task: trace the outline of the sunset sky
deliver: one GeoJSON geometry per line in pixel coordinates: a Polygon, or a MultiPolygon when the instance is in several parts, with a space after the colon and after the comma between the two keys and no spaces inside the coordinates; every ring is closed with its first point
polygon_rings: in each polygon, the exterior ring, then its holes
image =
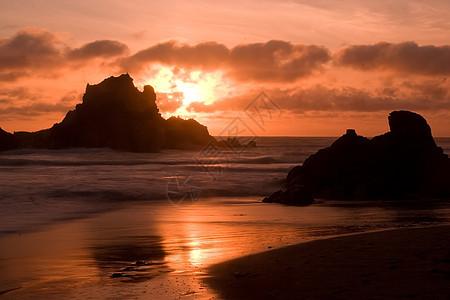
{"type": "Polygon", "coordinates": [[[372,136],[388,131],[387,115],[391,110],[405,109],[420,113],[428,120],[435,136],[450,136],[450,5],[450,1],[368,0],[265,1],[255,0],[205,1],[195,0],[143,1],[94,0],[88,1],[0,0],[0,127],[9,132],[23,130],[32,131],[47,128],[62,120],[66,112],[80,102],[87,83],[94,84],[110,76],[129,72],[138,88],[148,83],[155,88],[158,98],[157,102],[163,116],[176,115],[195,118],[208,127],[212,135],[219,135],[238,116],[256,135],[339,136],[348,128],[356,128],[359,135],[372,136]],[[263,126],[256,126],[244,111],[262,91],[279,110],[269,116],[263,126]]]}

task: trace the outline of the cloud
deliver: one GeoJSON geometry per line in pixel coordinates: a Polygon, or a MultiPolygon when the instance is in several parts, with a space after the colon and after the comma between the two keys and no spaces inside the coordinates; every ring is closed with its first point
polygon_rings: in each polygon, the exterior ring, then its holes
{"type": "Polygon", "coordinates": [[[255,43],[243,44],[230,48],[216,42],[207,42],[194,45],[182,44],[175,41],[164,42],[138,52],[130,57],[124,58],[121,62],[122,70],[128,72],[140,72],[150,64],[155,63],[192,69],[199,69],[209,71],[222,70],[228,76],[240,81],[254,81],[291,82],[303,77],[310,75],[331,59],[328,49],[314,45],[304,45],[294,44],[284,41],[271,40],[265,43],[255,43]]]}
{"type": "MultiPolygon", "coordinates": [[[[370,112],[397,109],[437,110],[448,109],[450,96],[450,82],[442,78],[450,74],[450,46],[420,46],[413,42],[393,43],[383,42],[371,45],[351,45],[332,53],[327,48],[315,45],[306,45],[277,40],[260,43],[246,43],[231,47],[212,41],[192,45],[175,41],[161,42],[131,55],[127,46],[119,41],[107,40],[92,41],[76,48],[70,45],[68,41],[57,34],[41,29],[29,28],[20,31],[12,37],[0,40],[0,81],[18,81],[17,86],[24,86],[20,79],[30,76],[53,77],[66,71],[85,67],[89,70],[106,62],[113,68],[119,66],[122,70],[149,80],[148,70],[154,63],[171,67],[171,73],[158,81],[170,81],[176,79],[184,83],[199,80],[191,78],[194,70],[201,70],[200,74],[220,73],[219,77],[214,77],[205,87],[218,89],[217,81],[226,91],[219,95],[238,95],[219,100],[210,105],[196,102],[191,103],[187,109],[198,112],[241,111],[259,92],[254,90],[262,86],[282,108],[297,113],[308,111],[343,111],[370,112]],[[407,81],[400,82],[399,76],[390,83],[369,79],[378,76],[380,69],[410,74],[407,81]],[[366,71],[367,77],[352,81],[338,66],[348,67],[366,71]],[[308,77],[309,81],[302,81],[310,87],[299,86],[297,80],[308,77]],[[328,73],[313,76],[323,70],[328,73]],[[246,87],[247,92],[239,94],[246,87]]],[[[45,103],[23,90],[10,90],[7,94],[0,92],[0,100],[3,114],[15,112],[19,115],[34,108],[39,112],[46,107],[45,103]]],[[[163,112],[172,112],[183,106],[183,98],[175,86],[158,93],[158,104],[163,112]]],[[[66,101],[47,107],[51,111],[67,108],[79,96],[74,94],[66,101]]]]}
{"type": "Polygon", "coordinates": [[[28,76],[29,74],[28,72],[20,71],[14,71],[10,72],[6,70],[0,70],[0,81],[11,82],[15,81],[20,78],[28,76]]]}
{"type": "Polygon", "coordinates": [[[75,60],[87,60],[95,58],[102,57],[106,58],[120,56],[125,54],[129,51],[128,46],[124,44],[117,41],[107,40],[99,40],[86,44],[79,48],[72,50],[68,53],[68,58],[75,60]]]}
{"type": "Polygon", "coordinates": [[[128,46],[118,41],[110,40],[98,40],[87,43],[76,48],[70,45],[68,41],[57,34],[42,29],[28,28],[20,31],[12,37],[0,40],[0,81],[16,81],[23,77],[33,76],[52,77],[60,75],[62,71],[73,70],[81,67],[108,66],[112,68],[119,67],[122,72],[138,75],[151,68],[153,64],[160,64],[178,69],[183,68],[189,71],[198,70],[209,72],[221,71],[225,78],[244,83],[292,83],[322,71],[329,71],[337,66],[350,67],[358,70],[371,71],[388,70],[410,74],[443,76],[450,74],[450,46],[420,46],[414,42],[394,43],[382,42],[370,45],[351,45],[332,53],[329,49],[316,45],[295,44],[287,41],[273,40],[262,43],[247,43],[229,47],[215,41],[210,41],[191,45],[174,41],[169,41],[156,44],[130,55],[128,46]],[[328,65],[331,60],[334,65],[328,65]],[[94,59],[99,60],[93,64],[94,59]]]}
{"type": "Polygon", "coordinates": [[[65,68],[78,67],[80,62],[88,66],[89,61],[96,58],[104,59],[108,59],[126,54],[129,48],[124,44],[116,41],[105,40],[95,41],[84,45],[79,48],[73,49],[67,44],[67,42],[56,34],[42,29],[32,28],[28,28],[20,31],[12,37],[0,40],[0,81],[14,81],[26,76],[37,75],[47,77],[52,77],[59,71],[65,68]],[[76,61],[78,65],[71,65],[71,61],[76,61]]]}
{"type": "MultiPolygon", "coordinates": [[[[428,81],[423,83],[405,82],[388,90],[382,88],[375,90],[369,90],[362,88],[349,87],[333,88],[326,87],[322,85],[318,85],[308,88],[271,89],[266,92],[281,110],[297,114],[302,114],[313,111],[334,112],[368,112],[389,111],[399,109],[403,109],[423,111],[430,111],[447,110],[450,106],[450,95],[449,90],[445,81],[440,83],[428,81]]],[[[243,112],[246,106],[250,103],[257,93],[245,93],[238,96],[229,98],[225,98],[210,105],[196,102],[191,103],[187,109],[193,112],[213,113],[223,111],[228,111],[243,112]]]]}
{"type": "Polygon", "coordinates": [[[34,93],[32,93],[28,88],[24,87],[14,87],[16,88],[12,88],[0,89],[0,97],[7,97],[10,99],[35,99],[39,97],[41,95],[34,93]]]}
{"type": "Polygon", "coordinates": [[[182,92],[173,92],[169,93],[157,93],[157,97],[156,102],[160,112],[165,113],[172,113],[174,112],[183,105],[182,100],[184,96],[182,92]]]}
{"type": "Polygon", "coordinates": [[[326,48],[313,45],[296,45],[288,42],[272,40],[266,43],[259,43],[239,45],[231,49],[230,58],[230,64],[231,68],[230,73],[233,77],[239,80],[244,81],[248,78],[258,81],[285,81],[289,82],[310,75],[316,70],[320,69],[323,64],[330,60],[330,54],[326,48]]]}
{"type": "Polygon", "coordinates": [[[361,70],[391,70],[413,74],[432,75],[450,75],[450,46],[446,45],[442,46],[420,46],[413,42],[407,42],[395,44],[382,42],[372,45],[358,45],[350,46],[336,53],[334,59],[336,64],[361,70]]]}
{"type": "Polygon", "coordinates": [[[64,113],[68,111],[74,107],[63,102],[51,103],[37,102],[35,103],[19,106],[8,106],[0,109],[0,116],[6,116],[10,115],[17,116],[37,116],[44,115],[48,113],[57,112],[64,113]]]}
{"type": "Polygon", "coordinates": [[[148,63],[159,63],[171,66],[193,68],[197,68],[205,70],[214,70],[222,67],[229,55],[229,51],[227,47],[216,42],[206,42],[191,46],[187,44],[181,44],[176,41],[167,41],[169,42],[160,43],[150,47],[122,60],[121,62],[122,68],[126,71],[133,71],[138,72],[145,68],[148,63]]]}
{"type": "Polygon", "coordinates": [[[40,67],[51,68],[51,67],[61,63],[64,44],[55,34],[39,29],[29,28],[18,32],[16,35],[9,39],[4,39],[0,41],[0,66],[2,69],[17,70],[40,67]]]}
{"type": "Polygon", "coordinates": [[[25,87],[15,87],[13,88],[6,88],[0,89],[0,109],[3,109],[8,106],[9,107],[21,105],[35,101],[42,98],[42,95],[38,92],[25,87]]]}
{"type": "Polygon", "coordinates": [[[21,87],[15,87],[17,88],[4,89],[0,89],[0,116],[4,117],[9,116],[37,116],[52,112],[65,113],[74,107],[77,102],[79,102],[82,96],[76,91],[70,91],[58,100],[53,103],[42,101],[43,96],[38,91],[34,91],[29,88],[21,87]]]}

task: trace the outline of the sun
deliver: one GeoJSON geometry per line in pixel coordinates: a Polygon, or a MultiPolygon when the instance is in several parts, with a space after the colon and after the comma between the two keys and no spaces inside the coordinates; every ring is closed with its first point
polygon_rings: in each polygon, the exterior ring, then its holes
{"type": "Polygon", "coordinates": [[[193,102],[201,103],[205,105],[209,105],[221,99],[230,94],[230,88],[226,80],[224,80],[222,72],[219,71],[209,72],[164,66],[152,66],[152,72],[149,73],[144,84],[149,84],[153,86],[158,94],[163,98],[167,99],[166,103],[171,102],[176,109],[172,111],[167,111],[163,114],[172,115],[177,115],[183,117],[195,117],[189,107],[193,102]]]}
{"type": "Polygon", "coordinates": [[[205,103],[212,98],[211,97],[210,92],[213,87],[203,86],[197,83],[184,82],[180,80],[175,81],[176,86],[176,90],[183,94],[182,102],[184,106],[187,106],[193,102],[203,102],[205,103]]]}

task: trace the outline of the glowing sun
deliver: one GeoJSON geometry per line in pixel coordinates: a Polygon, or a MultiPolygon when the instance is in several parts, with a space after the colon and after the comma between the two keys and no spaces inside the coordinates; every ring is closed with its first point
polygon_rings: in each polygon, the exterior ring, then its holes
{"type": "Polygon", "coordinates": [[[153,86],[159,97],[159,101],[158,105],[162,107],[166,105],[166,109],[162,109],[162,114],[173,115],[177,115],[183,117],[196,117],[193,113],[189,111],[189,107],[192,103],[196,102],[208,105],[228,95],[230,91],[230,88],[226,81],[223,79],[222,72],[217,71],[213,72],[191,71],[181,68],[173,68],[161,66],[152,66],[152,70],[147,76],[145,83],[153,86]]]}

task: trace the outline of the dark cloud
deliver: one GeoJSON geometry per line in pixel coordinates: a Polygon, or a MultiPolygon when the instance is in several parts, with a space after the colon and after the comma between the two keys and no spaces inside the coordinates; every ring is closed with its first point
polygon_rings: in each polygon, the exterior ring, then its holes
{"type": "Polygon", "coordinates": [[[219,69],[228,60],[229,54],[228,48],[222,44],[215,42],[210,42],[202,43],[192,46],[185,44],[181,44],[175,41],[167,41],[169,42],[160,43],[144,50],[140,51],[133,55],[125,59],[120,63],[125,71],[140,71],[146,67],[150,63],[159,63],[171,66],[194,68],[209,70],[219,69]]]}
{"type": "Polygon", "coordinates": [[[90,59],[99,58],[106,59],[123,55],[128,51],[127,46],[119,42],[107,40],[95,41],[82,46],[76,49],[72,49],[68,44],[57,35],[45,30],[33,28],[29,28],[20,31],[12,37],[0,40],[0,81],[13,81],[31,75],[38,75],[46,77],[52,77],[56,71],[70,66],[70,61],[76,60],[78,63],[83,62],[87,65],[90,59]]]}
{"type": "Polygon", "coordinates": [[[450,75],[450,46],[447,45],[443,46],[420,46],[413,42],[407,42],[395,44],[383,42],[372,45],[360,45],[350,46],[336,53],[335,58],[335,62],[339,65],[350,67],[362,70],[392,70],[414,74],[437,75],[450,75]]]}
{"type": "Polygon", "coordinates": [[[4,81],[5,82],[11,82],[15,81],[20,78],[23,77],[29,76],[29,73],[27,72],[22,71],[17,72],[17,71],[10,72],[6,70],[0,70],[0,82],[4,81]]]}
{"type": "Polygon", "coordinates": [[[257,43],[243,44],[229,49],[225,45],[214,42],[201,43],[193,46],[172,41],[161,43],[139,52],[121,61],[121,65],[124,71],[131,72],[138,72],[143,70],[151,63],[158,63],[173,66],[213,71],[222,70],[231,77],[240,81],[256,81],[289,82],[309,75],[316,70],[320,69],[323,64],[330,60],[330,54],[326,48],[313,45],[298,45],[283,41],[277,41],[273,40],[265,43],[257,43]]]}
{"type": "Polygon", "coordinates": [[[57,112],[65,113],[74,107],[76,103],[80,101],[82,95],[75,91],[70,91],[58,101],[55,103],[50,103],[42,101],[42,95],[38,92],[32,90],[28,88],[20,87],[7,89],[0,89],[0,116],[35,116],[42,115],[46,113],[57,112]]]}
{"type": "Polygon", "coordinates": [[[125,54],[129,51],[128,47],[124,44],[117,41],[107,40],[100,40],[96,41],[86,44],[79,48],[72,50],[68,53],[68,58],[76,60],[87,60],[99,57],[104,57],[104,58],[120,56],[125,54]]]}
{"type": "Polygon", "coordinates": [[[37,116],[44,115],[48,113],[57,112],[66,112],[73,108],[73,106],[60,102],[53,104],[49,103],[37,102],[31,104],[19,106],[8,106],[0,109],[0,116],[14,115],[15,116],[37,116]]]}
{"type": "Polygon", "coordinates": [[[231,49],[230,57],[231,75],[236,79],[244,81],[248,79],[259,81],[293,81],[299,78],[309,75],[314,71],[318,69],[331,58],[327,49],[313,45],[297,45],[282,41],[270,41],[266,43],[259,43],[240,45],[231,49]]]}
{"type": "MultiPolygon", "coordinates": [[[[266,92],[276,104],[279,107],[283,110],[298,114],[314,111],[357,112],[368,112],[387,111],[401,109],[428,111],[447,110],[450,106],[450,95],[444,86],[438,86],[431,90],[424,89],[424,86],[432,87],[430,82],[420,84],[412,83],[403,83],[401,86],[392,88],[388,91],[381,89],[377,91],[372,91],[350,87],[338,88],[330,88],[320,85],[304,89],[271,89],[266,92]],[[436,99],[436,95],[442,96],[436,99]]],[[[246,106],[250,103],[257,93],[248,93],[232,98],[225,98],[210,105],[194,102],[187,109],[191,111],[211,113],[219,111],[239,111],[243,112],[246,106]]]]}
{"type": "Polygon", "coordinates": [[[33,94],[28,88],[24,87],[16,87],[14,88],[0,89],[0,96],[7,96],[11,98],[35,98],[37,94],[33,94]]]}
{"type": "Polygon", "coordinates": [[[229,47],[213,41],[192,45],[171,41],[160,43],[128,56],[129,50],[126,44],[111,40],[99,40],[85,44],[78,48],[73,48],[56,34],[45,30],[30,28],[20,31],[10,38],[0,40],[0,81],[13,81],[27,76],[36,75],[47,77],[54,77],[67,68],[89,67],[91,59],[99,59],[110,64],[102,64],[114,67],[119,65],[123,72],[137,74],[149,68],[153,64],[162,64],[177,69],[183,68],[189,70],[222,71],[226,77],[242,82],[290,83],[320,71],[332,58],[335,65],[370,71],[375,70],[392,70],[410,74],[431,75],[450,75],[450,46],[420,46],[413,42],[407,42],[394,44],[384,42],[371,45],[359,45],[349,46],[336,52],[333,56],[327,48],[315,45],[294,44],[286,41],[274,40],[263,43],[250,43],[229,47]]]}
{"type": "MultiPolygon", "coordinates": [[[[16,105],[19,103],[23,103],[37,100],[41,98],[42,97],[40,93],[35,91],[30,90],[29,88],[23,87],[16,87],[14,88],[6,88],[0,89],[0,102],[1,104],[12,105],[16,105]]],[[[4,107],[4,105],[1,106],[4,107]]]]}
{"type": "Polygon", "coordinates": [[[9,39],[4,39],[0,41],[0,68],[10,70],[8,71],[40,67],[50,68],[55,65],[60,64],[63,56],[61,55],[63,44],[56,35],[46,31],[37,29],[26,29],[18,32],[16,35],[9,39]]]}
{"type": "Polygon", "coordinates": [[[421,95],[421,97],[426,98],[434,99],[439,101],[439,99],[445,99],[450,97],[450,81],[445,78],[440,80],[429,80],[418,82],[406,81],[402,83],[401,88],[406,89],[410,91],[412,95],[421,95]]]}

